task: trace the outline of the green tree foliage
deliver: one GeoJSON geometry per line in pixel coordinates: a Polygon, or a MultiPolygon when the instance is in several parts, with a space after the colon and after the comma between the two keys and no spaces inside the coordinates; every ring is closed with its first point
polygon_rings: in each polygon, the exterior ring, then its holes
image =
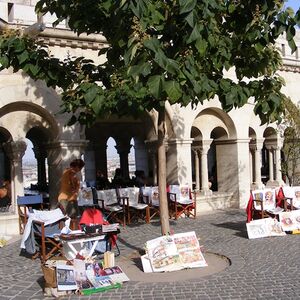
{"type": "Polygon", "coordinates": [[[300,171],[299,167],[300,163],[300,109],[299,105],[294,104],[289,98],[284,104],[285,108],[285,120],[283,124],[285,128],[284,135],[284,143],[283,147],[284,159],[281,164],[282,168],[282,172],[288,179],[290,185],[300,184],[300,171]]]}
{"type": "Polygon", "coordinates": [[[50,86],[62,88],[62,111],[72,113],[70,124],[78,122],[90,125],[98,118],[109,113],[120,115],[130,114],[136,117],[142,112],[154,109],[159,112],[158,132],[159,182],[160,187],[163,233],[169,232],[168,224],[166,211],[164,128],[165,102],[178,103],[184,106],[189,104],[193,106],[217,96],[225,112],[245,105],[251,97],[254,102],[254,111],[260,118],[262,123],[279,120],[283,111],[283,101],[286,97],[280,91],[284,82],[276,73],[281,64],[280,54],[275,47],[275,40],[284,33],[292,50],[297,50],[293,38],[295,34],[295,26],[300,24],[300,10],[295,14],[290,9],[282,11],[284,0],[101,0],[97,1],[89,0],[82,1],[66,0],[39,0],[36,6],[36,11],[43,14],[49,12],[58,16],[54,25],[66,19],[72,31],[79,35],[83,33],[98,33],[103,35],[108,42],[107,47],[99,51],[99,55],[106,55],[106,62],[98,65],[81,57],[62,61],[49,57],[44,47],[17,33],[6,33],[0,36],[0,62],[3,68],[11,67],[16,71],[22,69],[33,78],[43,80],[50,86]],[[236,80],[232,80],[225,74],[230,68],[235,70],[236,80]]]}

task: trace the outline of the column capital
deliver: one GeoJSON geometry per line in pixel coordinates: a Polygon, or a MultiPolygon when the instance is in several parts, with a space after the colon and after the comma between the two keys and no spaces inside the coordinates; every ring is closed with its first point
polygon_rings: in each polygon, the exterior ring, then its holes
{"type": "Polygon", "coordinates": [[[129,154],[130,152],[130,150],[132,146],[131,144],[126,145],[124,144],[118,144],[114,147],[116,148],[117,152],[119,155],[124,154],[129,154]]]}
{"type": "Polygon", "coordinates": [[[51,165],[55,165],[59,164],[63,159],[64,162],[68,161],[70,161],[73,159],[78,158],[83,154],[86,147],[88,143],[88,141],[84,140],[77,140],[73,141],[65,140],[59,140],[61,141],[57,141],[49,143],[45,145],[45,148],[47,152],[48,164],[51,165]],[[64,155],[61,154],[63,153],[64,155]]]}
{"type": "Polygon", "coordinates": [[[202,150],[201,146],[192,146],[191,149],[194,153],[195,155],[199,156],[201,153],[201,148],[202,150]]]}
{"type": "Polygon", "coordinates": [[[169,139],[168,142],[169,145],[174,144],[187,145],[191,145],[193,143],[194,139],[195,138],[188,138],[184,139],[169,139]]]}
{"type": "Polygon", "coordinates": [[[13,161],[17,161],[22,160],[23,155],[24,156],[27,146],[25,141],[21,139],[20,140],[7,142],[3,144],[3,147],[8,157],[13,161]]]}
{"type": "Polygon", "coordinates": [[[45,148],[43,147],[38,146],[34,146],[32,149],[34,153],[36,159],[42,159],[47,157],[47,152],[45,148]]]}
{"type": "Polygon", "coordinates": [[[274,138],[272,139],[266,139],[265,141],[265,145],[268,150],[273,150],[277,148],[277,147],[282,148],[284,140],[282,138],[278,138],[274,139],[274,138]]]}
{"type": "Polygon", "coordinates": [[[214,141],[211,139],[209,140],[204,140],[202,141],[202,145],[200,147],[200,151],[202,155],[207,155],[208,152],[210,148],[211,144],[214,141]]]}

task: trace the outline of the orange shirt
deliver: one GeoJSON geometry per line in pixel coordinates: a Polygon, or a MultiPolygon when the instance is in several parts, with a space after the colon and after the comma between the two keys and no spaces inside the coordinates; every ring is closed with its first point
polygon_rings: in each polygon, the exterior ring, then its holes
{"type": "Polygon", "coordinates": [[[67,200],[71,201],[73,200],[77,200],[77,198],[80,186],[80,182],[77,176],[76,177],[76,172],[75,170],[71,168],[67,168],[63,173],[61,180],[60,186],[60,190],[58,198],[59,202],[61,200],[67,200]]]}

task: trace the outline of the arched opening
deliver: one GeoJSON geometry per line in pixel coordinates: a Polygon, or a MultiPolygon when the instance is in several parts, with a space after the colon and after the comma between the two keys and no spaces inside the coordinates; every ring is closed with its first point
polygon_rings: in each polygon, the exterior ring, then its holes
{"type": "Polygon", "coordinates": [[[110,181],[114,178],[116,169],[119,168],[120,168],[120,160],[119,156],[115,147],[116,146],[116,142],[114,138],[110,137],[109,137],[107,141],[107,176],[110,181]]]}
{"type": "Polygon", "coordinates": [[[25,186],[25,180],[30,184],[29,189],[41,192],[48,192],[48,179],[47,156],[46,145],[49,140],[51,135],[48,129],[41,127],[33,127],[27,132],[26,137],[26,142],[27,146],[25,154],[23,158],[24,166],[26,162],[25,159],[26,157],[30,158],[30,168],[29,173],[26,179],[25,174],[28,170],[23,169],[24,183],[24,188],[28,187],[26,182],[25,186]]]}

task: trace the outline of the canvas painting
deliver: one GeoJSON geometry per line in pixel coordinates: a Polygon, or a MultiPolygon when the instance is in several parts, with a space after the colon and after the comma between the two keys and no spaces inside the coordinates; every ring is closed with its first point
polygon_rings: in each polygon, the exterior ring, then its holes
{"type": "Polygon", "coordinates": [[[146,245],[148,253],[149,258],[151,262],[154,272],[171,271],[178,270],[182,269],[180,262],[180,258],[175,244],[171,236],[164,236],[148,241],[147,241],[146,245]]]}
{"type": "Polygon", "coordinates": [[[92,206],[94,205],[93,200],[93,192],[91,187],[84,187],[86,188],[81,188],[79,192],[78,199],[78,205],[81,206],[92,206]]]}
{"type": "Polygon", "coordinates": [[[107,190],[97,191],[98,198],[102,200],[104,200],[104,205],[112,205],[117,203],[117,197],[115,189],[111,189],[107,190]]]}
{"type": "Polygon", "coordinates": [[[246,224],[248,236],[249,239],[263,238],[269,236],[269,233],[268,228],[266,224],[265,219],[257,219],[259,220],[254,220],[249,223],[246,224]]]}
{"type": "Polygon", "coordinates": [[[170,185],[170,199],[175,202],[174,195],[171,194],[176,194],[176,200],[178,203],[185,204],[189,204],[191,203],[190,194],[190,190],[188,185],[170,185]]]}
{"type": "Polygon", "coordinates": [[[291,231],[295,230],[300,229],[300,210],[292,210],[294,211],[285,212],[281,212],[279,215],[279,219],[281,223],[282,229],[285,231],[291,231]]]}
{"type": "MultiPolygon", "coordinates": [[[[254,200],[259,200],[263,202],[263,206],[264,210],[274,210],[276,206],[276,197],[275,190],[273,189],[262,189],[260,190],[256,190],[252,191],[252,195],[254,200]]],[[[261,207],[259,203],[259,202],[254,201],[254,208],[260,211],[261,207]]]]}
{"type": "Polygon", "coordinates": [[[81,289],[85,289],[92,288],[93,286],[89,280],[88,280],[85,267],[85,260],[75,259],[74,258],[73,263],[75,275],[75,280],[78,288],[81,289]]]}
{"type": "Polygon", "coordinates": [[[151,202],[153,206],[157,206],[158,208],[159,204],[159,193],[158,186],[154,186],[153,188],[152,186],[151,193],[151,202]]]}
{"type": "Polygon", "coordinates": [[[107,276],[105,271],[102,266],[101,263],[95,262],[93,263],[87,263],[85,267],[86,269],[86,274],[89,281],[90,281],[94,288],[98,288],[112,285],[113,283],[109,276],[107,276]]]}
{"type": "Polygon", "coordinates": [[[120,283],[124,282],[129,281],[129,279],[128,277],[119,266],[114,266],[110,268],[105,268],[104,270],[107,276],[109,276],[113,283],[120,283]]]}
{"type": "Polygon", "coordinates": [[[207,264],[202,253],[200,249],[199,243],[197,238],[195,232],[186,232],[188,233],[183,233],[160,237],[146,242],[147,252],[151,265],[153,272],[161,272],[181,270],[181,269],[188,268],[202,267],[207,266],[207,264]]]}
{"type": "Polygon", "coordinates": [[[62,264],[57,264],[56,269],[57,286],[58,290],[62,291],[71,290],[75,290],[77,289],[77,285],[75,280],[74,271],[74,267],[70,265],[62,264]]]}
{"type": "Polygon", "coordinates": [[[185,268],[203,267],[207,266],[207,264],[203,255],[200,249],[199,241],[198,240],[196,236],[195,232],[188,232],[186,233],[182,233],[174,235],[174,241],[180,257],[181,257],[184,269],[185,268]]]}
{"type": "MultiPolygon", "coordinates": [[[[300,209],[300,186],[293,186],[295,187],[288,186],[284,186],[283,188],[282,186],[284,196],[288,198],[292,198],[292,200],[293,206],[299,209],[300,209]]],[[[291,203],[291,201],[289,200],[287,200],[290,205],[291,203]]]]}

